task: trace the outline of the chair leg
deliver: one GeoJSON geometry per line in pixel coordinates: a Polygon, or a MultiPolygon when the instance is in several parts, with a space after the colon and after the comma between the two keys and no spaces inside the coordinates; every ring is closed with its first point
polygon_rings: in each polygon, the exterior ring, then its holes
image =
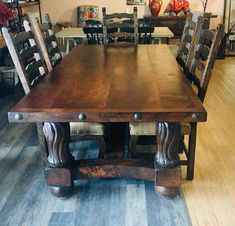
{"type": "Polygon", "coordinates": [[[188,157],[187,174],[187,180],[193,180],[194,176],[194,172],[195,158],[196,141],[197,124],[198,123],[191,123],[191,133],[189,137],[188,153],[188,157]]]}
{"type": "Polygon", "coordinates": [[[140,136],[132,135],[131,134],[129,144],[129,148],[131,155],[131,157],[136,157],[137,155],[137,144],[139,137],[140,136]]]}
{"type": "Polygon", "coordinates": [[[99,144],[99,153],[98,158],[104,158],[105,156],[105,150],[106,148],[104,136],[102,135],[103,136],[99,136],[98,140],[99,144]]]}
{"type": "Polygon", "coordinates": [[[180,141],[179,145],[179,149],[178,153],[181,154],[184,152],[184,135],[182,135],[180,141]]]}

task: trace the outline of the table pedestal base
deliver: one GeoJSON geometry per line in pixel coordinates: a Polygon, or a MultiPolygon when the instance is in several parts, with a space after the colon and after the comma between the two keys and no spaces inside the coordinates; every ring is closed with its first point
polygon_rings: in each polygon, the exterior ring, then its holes
{"type": "Polygon", "coordinates": [[[47,142],[48,152],[48,164],[44,172],[47,183],[50,188],[53,195],[57,197],[63,197],[68,196],[73,192],[74,184],[74,180],[100,178],[100,179],[115,178],[129,178],[153,181],[156,183],[156,190],[163,196],[171,197],[176,195],[177,193],[180,182],[180,170],[178,153],[178,149],[180,137],[180,125],[177,123],[158,123],[157,147],[157,152],[154,159],[150,161],[139,159],[101,159],[79,160],[74,160],[74,159],[69,150],[69,123],[44,123],[43,129],[45,138],[47,142]]]}

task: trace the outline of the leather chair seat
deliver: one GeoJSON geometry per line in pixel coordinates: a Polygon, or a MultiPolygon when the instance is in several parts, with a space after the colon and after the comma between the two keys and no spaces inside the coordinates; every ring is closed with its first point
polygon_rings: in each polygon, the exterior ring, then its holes
{"type": "MultiPolygon", "coordinates": [[[[155,136],[156,134],[156,123],[148,122],[132,122],[129,124],[130,130],[130,135],[139,136],[155,136]]],[[[181,123],[181,134],[184,135],[189,135],[191,132],[191,128],[190,123],[181,123]]]]}
{"type": "Polygon", "coordinates": [[[70,131],[71,135],[103,135],[104,133],[104,125],[100,123],[86,122],[70,122],[70,131]]]}

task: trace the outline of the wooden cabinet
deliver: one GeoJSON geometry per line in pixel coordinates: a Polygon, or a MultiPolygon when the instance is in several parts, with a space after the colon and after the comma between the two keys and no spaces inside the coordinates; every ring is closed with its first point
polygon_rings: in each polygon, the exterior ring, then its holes
{"type": "MultiPolygon", "coordinates": [[[[172,16],[174,15],[168,16],[153,16],[148,15],[144,16],[145,19],[150,20],[150,24],[155,27],[167,27],[173,32],[175,37],[180,37],[182,34],[184,28],[186,17],[187,16],[172,16]]],[[[212,18],[216,18],[217,16],[218,15],[213,15],[210,13],[204,13],[203,17],[204,19],[204,23],[203,27],[205,28],[209,28],[210,26],[210,19],[212,18]]]]}
{"type": "Polygon", "coordinates": [[[150,20],[150,22],[151,26],[158,27],[167,27],[173,32],[174,36],[181,36],[183,31],[184,26],[185,24],[186,16],[144,16],[144,18],[150,20]]]}
{"type": "Polygon", "coordinates": [[[224,41],[225,55],[228,56],[235,56],[235,0],[226,0],[225,3],[224,17],[225,33],[224,41]]]}

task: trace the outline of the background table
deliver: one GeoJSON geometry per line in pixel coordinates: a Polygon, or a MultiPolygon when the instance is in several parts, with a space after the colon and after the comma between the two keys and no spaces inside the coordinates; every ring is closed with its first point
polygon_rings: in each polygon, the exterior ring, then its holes
{"type": "MultiPolygon", "coordinates": [[[[83,29],[84,28],[65,28],[63,29],[57,33],[56,32],[56,37],[65,39],[66,43],[66,54],[68,54],[70,47],[70,42],[72,42],[75,47],[77,45],[76,40],[76,39],[81,38],[79,39],[84,39],[86,38],[86,34],[84,34],[83,29]]],[[[168,39],[174,37],[174,35],[170,30],[168,27],[155,27],[154,31],[152,35],[153,41],[158,40],[161,44],[161,39],[164,38],[166,38],[168,43],[168,39]]]]}

